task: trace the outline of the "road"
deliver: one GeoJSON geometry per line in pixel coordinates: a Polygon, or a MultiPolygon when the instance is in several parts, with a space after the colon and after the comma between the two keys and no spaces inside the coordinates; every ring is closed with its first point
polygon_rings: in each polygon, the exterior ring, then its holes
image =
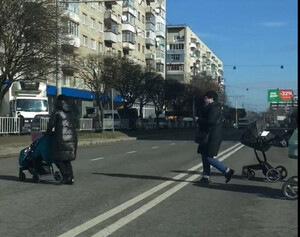
{"type": "MultiPolygon", "coordinates": [[[[239,133],[226,132],[218,158],[223,160],[225,164],[237,171],[229,184],[225,184],[224,179],[214,168],[212,172],[212,185],[208,187],[200,187],[193,182],[199,179],[202,168],[201,160],[196,151],[197,145],[191,140],[193,133],[185,131],[174,134],[146,135],[134,141],[79,148],[77,160],[73,162],[75,178],[75,186],[58,185],[50,176],[38,184],[32,182],[29,174],[26,182],[18,182],[18,166],[16,158],[0,159],[0,236],[17,237],[87,236],[154,237],[186,236],[207,237],[230,237],[234,236],[241,237],[260,236],[297,237],[297,228],[298,202],[286,200],[281,191],[283,181],[273,183],[267,182],[261,171],[257,171],[254,180],[244,180],[240,178],[242,166],[257,163],[252,149],[238,144],[239,133]]],[[[284,165],[288,171],[288,177],[297,174],[297,160],[287,159],[287,149],[273,147],[267,152],[268,160],[273,166],[284,165]]]]}

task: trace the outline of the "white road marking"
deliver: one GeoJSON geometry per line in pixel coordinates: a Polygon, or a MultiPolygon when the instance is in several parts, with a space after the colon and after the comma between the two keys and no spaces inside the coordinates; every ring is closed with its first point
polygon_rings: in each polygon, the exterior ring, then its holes
{"type": "Polygon", "coordinates": [[[175,145],[177,143],[171,143],[168,145],[175,145]]]}
{"type": "Polygon", "coordinates": [[[127,152],[127,154],[130,154],[138,152],[136,151],[131,151],[127,152]]]}
{"type": "MultiPolygon", "coordinates": [[[[183,182],[178,184],[162,194],[154,199],[150,201],[146,204],[127,215],[110,225],[93,235],[91,236],[94,237],[104,237],[108,236],[127,224],[138,217],[157,205],[178,191],[187,185],[191,182],[197,179],[197,178],[202,175],[196,174],[190,177],[183,182]]],[[[243,145],[242,145],[220,158],[219,161],[224,160],[237,151],[243,147],[243,145]]]]}
{"type": "MultiPolygon", "coordinates": [[[[146,198],[164,188],[170,185],[176,181],[166,181],[139,195],[112,209],[92,219],[91,219],[84,223],[58,236],[59,237],[73,237],[78,235],[113,216],[123,211],[146,198]]],[[[130,217],[134,219],[145,212],[141,208],[148,210],[162,201],[189,183],[184,182],[179,184],[167,191],[163,194],[146,204],[142,207],[131,213],[132,217],[130,217]],[[158,200],[163,199],[160,201],[158,200]]],[[[239,143],[223,151],[219,155],[221,161],[225,159],[232,154],[244,146],[239,143]],[[229,153],[229,155],[222,157],[221,156],[226,153],[233,149],[235,149],[229,153]]],[[[180,180],[189,174],[181,173],[172,178],[172,180],[180,180]]],[[[200,163],[189,169],[188,171],[193,171],[198,169],[202,167],[202,163],[200,163]]],[[[192,176],[185,181],[195,180],[201,175],[197,174],[192,176]]],[[[114,224],[113,224],[104,229],[104,230],[110,227],[111,230],[115,231],[123,226],[123,225],[115,229],[111,228],[114,224]]],[[[116,222],[120,222],[123,218],[116,222]]],[[[101,232],[100,230],[95,236],[101,232]]]]}
{"type": "Polygon", "coordinates": [[[159,147],[157,146],[153,146],[152,149],[157,149],[159,147]]]}
{"type": "Polygon", "coordinates": [[[90,159],[90,161],[94,161],[104,159],[104,157],[100,157],[98,158],[90,159]]]}

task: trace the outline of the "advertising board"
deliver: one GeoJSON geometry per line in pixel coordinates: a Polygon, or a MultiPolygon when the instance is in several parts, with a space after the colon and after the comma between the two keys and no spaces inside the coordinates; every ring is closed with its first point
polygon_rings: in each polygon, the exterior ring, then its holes
{"type": "Polygon", "coordinates": [[[292,102],[293,98],[293,90],[287,90],[271,89],[272,90],[268,90],[268,102],[273,103],[283,103],[292,102]]]}

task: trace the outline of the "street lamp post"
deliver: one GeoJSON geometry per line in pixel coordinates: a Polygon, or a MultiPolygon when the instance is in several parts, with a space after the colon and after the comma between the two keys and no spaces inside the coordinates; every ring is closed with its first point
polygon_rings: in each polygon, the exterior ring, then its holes
{"type": "Polygon", "coordinates": [[[56,88],[56,97],[61,94],[61,82],[59,76],[60,78],[60,60],[59,53],[60,48],[59,39],[59,24],[58,20],[59,6],[59,0],[55,0],[56,16],[56,51],[56,68],[55,72],[56,88]]]}
{"type": "Polygon", "coordinates": [[[234,97],[235,99],[235,105],[236,109],[235,118],[236,122],[235,125],[236,129],[238,125],[238,119],[237,104],[237,98],[241,98],[245,96],[243,95],[235,95],[231,96],[227,96],[230,97],[234,97]]]}
{"type": "Polygon", "coordinates": [[[193,123],[195,126],[196,118],[195,120],[196,116],[196,112],[195,99],[195,82],[196,72],[196,68],[200,67],[199,66],[199,60],[197,60],[197,61],[193,63],[193,76],[192,80],[193,96],[193,103],[192,107],[193,119],[193,123]]]}

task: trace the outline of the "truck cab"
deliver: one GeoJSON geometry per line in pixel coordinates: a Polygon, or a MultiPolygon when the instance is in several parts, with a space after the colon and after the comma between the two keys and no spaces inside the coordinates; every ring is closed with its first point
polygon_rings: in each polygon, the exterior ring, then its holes
{"type": "Polygon", "coordinates": [[[46,82],[24,81],[20,81],[13,82],[7,93],[5,95],[2,104],[2,113],[7,114],[11,117],[22,117],[24,120],[24,126],[22,129],[23,132],[30,132],[31,123],[33,118],[37,115],[42,114],[40,115],[49,114],[48,99],[46,93],[46,86],[47,88],[46,82]]]}

